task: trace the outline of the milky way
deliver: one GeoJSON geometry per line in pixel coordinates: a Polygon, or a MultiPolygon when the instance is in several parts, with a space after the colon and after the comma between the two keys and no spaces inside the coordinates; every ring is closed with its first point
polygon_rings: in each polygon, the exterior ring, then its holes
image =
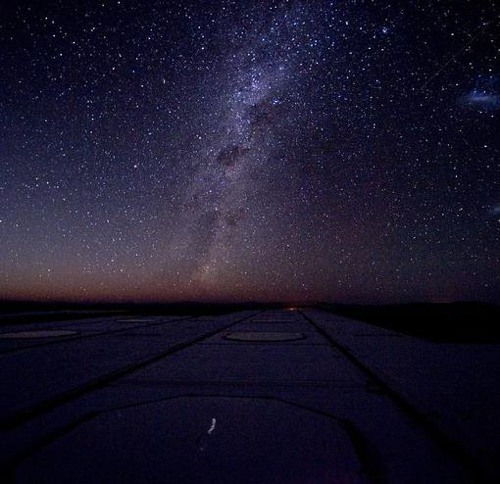
{"type": "Polygon", "coordinates": [[[428,5],[361,2],[250,1],[120,1],[86,2],[80,6],[50,2],[5,2],[0,13],[0,108],[0,246],[0,297],[85,300],[316,300],[374,302],[471,299],[497,301],[500,293],[498,205],[500,201],[499,144],[499,18],[492,2],[432,2],[428,5]]]}

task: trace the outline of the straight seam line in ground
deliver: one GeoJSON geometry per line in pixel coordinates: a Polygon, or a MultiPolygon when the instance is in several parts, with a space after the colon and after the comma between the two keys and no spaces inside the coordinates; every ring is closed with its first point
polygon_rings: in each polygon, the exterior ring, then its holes
{"type": "Polygon", "coordinates": [[[434,442],[477,477],[482,479],[481,482],[488,482],[488,478],[483,469],[461,446],[438,428],[427,416],[420,411],[395,390],[383,379],[361,361],[346,347],[339,343],[321,326],[308,316],[302,311],[300,311],[303,317],[324,337],[328,340],[333,347],[341,353],[355,366],[369,377],[372,381],[376,382],[394,404],[422,428],[434,442]]]}
{"type": "Polygon", "coordinates": [[[177,352],[212,336],[254,316],[254,313],[229,324],[195,337],[183,342],[175,344],[162,352],[139,362],[128,365],[96,378],[84,384],[44,400],[34,405],[30,408],[16,412],[1,421],[0,426],[1,430],[11,430],[24,423],[63,404],[67,403],[88,393],[102,387],[115,380],[122,377],[144,368],[160,360],[177,352]]]}

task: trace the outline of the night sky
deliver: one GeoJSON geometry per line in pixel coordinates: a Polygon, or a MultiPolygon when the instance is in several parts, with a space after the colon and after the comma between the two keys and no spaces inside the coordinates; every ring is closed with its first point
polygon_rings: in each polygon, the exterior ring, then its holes
{"type": "Polygon", "coordinates": [[[476,300],[500,302],[500,16],[492,1],[371,2],[365,1],[142,1],[1,1],[0,11],[0,297],[89,301],[270,300],[378,303],[390,302],[476,300]]]}

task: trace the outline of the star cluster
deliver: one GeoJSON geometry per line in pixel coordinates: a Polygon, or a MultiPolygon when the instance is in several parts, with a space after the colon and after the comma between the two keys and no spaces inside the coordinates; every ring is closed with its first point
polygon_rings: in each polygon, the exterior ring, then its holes
{"type": "Polygon", "coordinates": [[[436,301],[465,299],[497,301],[500,293],[500,173],[499,166],[500,64],[500,18],[492,2],[388,2],[350,1],[139,1],[1,2],[0,24],[0,298],[163,301],[184,300],[324,300],[346,302],[436,301]]]}

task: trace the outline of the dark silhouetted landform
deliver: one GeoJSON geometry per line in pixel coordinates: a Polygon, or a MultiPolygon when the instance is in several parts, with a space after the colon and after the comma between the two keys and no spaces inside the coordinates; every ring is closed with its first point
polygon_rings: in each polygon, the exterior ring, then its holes
{"type": "Polygon", "coordinates": [[[38,322],[76,320],[109,315],[116,313],[127,315],[137,315],[202,316],[217,316],[245,310],[258,310],[279,309],[289,306],[284,303],[259,303],[255,302],[239,303],[215,303],[193,302],[159,303],[75,303],[69,302],[8,300],[0,302],[0,324],[24,324],[29,316],[29,323],[38,322]]]}
{"type": "Polygon", "coordinates": [[[500,306],[490,304],[474,302],[457,302],[455,303],[418,303],[387,305],[355,305],[333,304],[320,304],[320,307],[333,313],[405,334],[422,338],[438,343],[484,344],[491,343],[500,343],[500,306]]]}

